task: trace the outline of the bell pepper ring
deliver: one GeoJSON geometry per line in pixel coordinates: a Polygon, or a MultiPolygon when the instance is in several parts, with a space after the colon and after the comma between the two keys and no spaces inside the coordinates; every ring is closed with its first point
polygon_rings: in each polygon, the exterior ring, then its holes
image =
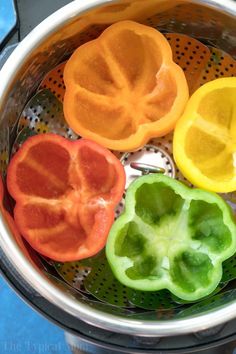
{"type": "Polygon", "coordinates": [[[182,116],[179,120],[174,131],[173,150],[175,162],[182,173],[193,185],[208,190],[221,193],[231,192],[236,190],[236,101],[236,77],[230,77],[217,79],[209,82],[200,87],[191,97],[182,116]]]}
{"type": "Polygon", "coordinates": [[[108,150],[91,141],[83,139],[71,141],[55,134],[39,134],[28,139],[14,156],[10,162],[7,173],[7,186],[9,192],[16,202],[14,210],[14,219],[19,231],[35,250],[47,257],[62,262],[78,260],[92,256],[99,252],[105,245],[109,231],[114,219],[114,208],[121,198],[124,190],[125,182],[124,168],[118,159],[108,150]]]}
{"type": "Polygon", "coordinates": [[[64,72],[64,80],[66,88],[64,100],[64,113],[67,123],[75,132],[83,137],[91,139],[108,148],[120,151],[132,151],[142,146],[153,137],[163,136],[173,129],[177,120],[181,116],[188,99],[188,86],[183,70],[173,61],[171,48],[166,38],[155,29],[132,21],[122,21],[112,25],[103,32],[98,38],[80,46],[72,55],[66,64],[64,72]]]}
{"type": "Polygon", "coordinates": [[[236,250],[236,227],[229,207],[221,197],[213,193],[198,189],[191,189],[180,182],[169,177],[157,174],[140,177],[129,186],[126,196],[125,211],[114,223],[109,234],[106,247],[106,254],[108,261],[115,276],[121,283],[129,287],[143,291],[157,291],[163,289],[167,289],[182,300],[194,301],[208,295],[216,288],[222,277],[222,262],[233,255],[236,250]]]}

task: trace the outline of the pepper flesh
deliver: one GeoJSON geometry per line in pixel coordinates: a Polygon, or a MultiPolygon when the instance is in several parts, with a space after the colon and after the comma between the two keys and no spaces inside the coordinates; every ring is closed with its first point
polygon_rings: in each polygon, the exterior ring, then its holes
{"type": "Polygon", "coordinates": [[[7,180],[8,191],[15,200],[14,218],[19,231],[35,250],[52,259],[59,261],[70,261],[77,260],[94,255],[105,246],[106,239],[114,218],[114,208],[121,198],[125,183],[125,176],[123,167],[118,159],[110,152],[92,141],[84,140],[70,141],[54,134],[40,134],[30,138],[24,143],[19,151],[15,154],[8,167],[7,180]]]}
{"type": "Polygon", "coordinates": [[[64,80],[66,88],[64,100],[64,113],[68,124],[76,133],[84,137],[89,138],[113,150],[126,151],[134,150],[143,145],[151,138],[165,135],[173,129],[177,120],[183,111],[188,99],[188,88],[185,76],[181,68],[173,62],[171,48],[165,37],[155,29],[130,21],[122,21],[112,25],[101,34],[98,38],[79,47],[73,54],[66,64],[64,72],[64,80]]]}
{"type": "Polygon", "coordinates": [[[106,255],[112,270],[117,279],[128,287],[144,291],[155,291],[163,289],[167,289],[180,298],[186,300],[193,301],[208,295],[216,288],[222,277],[222,262],[234,254],[236,250],[236,228],[228,206],[218,195],[201,190],[188,188],[180,182],[162,175],[151,175],[141,177],[131,184],[127,191],[125,208],[125,212],[114,223],[109,234],[106,247],[106,255]]]}
{"type": "Polygon", "coordinates": [[[223,193],[231,192],[236,190],[236,99],[236,77],[222,78],[207,83],[197,90],[190,99],[183,115],[179,120],[176,126],[174,133],[173,150],[176,163],[184,176],[193,184],[199,187],[212,191],[223,193]]]}

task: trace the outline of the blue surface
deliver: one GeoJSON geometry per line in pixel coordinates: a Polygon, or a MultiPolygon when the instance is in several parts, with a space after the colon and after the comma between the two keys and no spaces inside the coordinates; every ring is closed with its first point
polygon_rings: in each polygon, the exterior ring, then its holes
{"type": "Polygon", "coordinates": [[[0,44],[6,37],[10,31],[14,28],[16,24],[17,18],[14,2],[14,0],[0,0],[0,44]]]}
{"type": "Polygon", "coordinates": [[[51,354],[60,353],[67,354],[71,353],[65,343],[63,331],[49,322],[23,302],[0,276],[0,354],[20,353],[24,354],[28,353],[37,354],[51,354]]]}

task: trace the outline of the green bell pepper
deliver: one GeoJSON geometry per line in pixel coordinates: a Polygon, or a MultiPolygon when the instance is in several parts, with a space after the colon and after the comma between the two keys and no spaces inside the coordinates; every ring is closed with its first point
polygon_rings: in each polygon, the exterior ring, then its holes
{"type": "Polygon", "coordinates": [[[222,262],[231,256],[236,252],[236,227],[229,207],[221,197],[214,193],[198,189],[191,189],[180,182],[165,176],[153,174],[139,178],[130,185],[127,192],[126,199],[125,212],[116,220],[111,229],[106,246],[106,254],[108,261],[115,276],[120,282],[128,287],[144,291],[155,291],[163,289],[167,289],[180,298],[186,300],[193,301],[208,295],[216,288],[222,277],[222,262]]]}

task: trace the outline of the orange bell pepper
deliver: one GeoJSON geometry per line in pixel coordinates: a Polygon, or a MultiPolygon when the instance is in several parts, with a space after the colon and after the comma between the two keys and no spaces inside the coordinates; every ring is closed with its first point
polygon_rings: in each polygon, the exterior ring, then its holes
{"type": "Polygon", "coordinates": [[[128,151],[136,149],[143,145],[151,138],[165,135],[173,129],[177,120],[182,114],[188,99],[188,88],[184,73],[180,67],[173,62],[171,49],[168,42],[162,34],[153,28],[130,21],[124,21],[113,24],[96,39],[81,46],[75,51],[65,66],[64,75],[66,90],[64,101],[64,112],[67,122],[76,133],[84,137],[89,138],[108,148],[115,150],[128,151]]]}

